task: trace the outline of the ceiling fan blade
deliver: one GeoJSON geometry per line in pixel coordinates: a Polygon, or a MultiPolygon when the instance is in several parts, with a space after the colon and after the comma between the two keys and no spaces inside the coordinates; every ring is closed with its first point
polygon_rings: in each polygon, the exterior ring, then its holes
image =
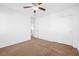
{"type": "Polygon", "coordinates": [[[41,7],[39,7],[39,9],[44,11],[47,10],[41,7]]]}
{"type": "Polygon", "coordinates": [[[43,3],[38,3],[38,5],[41,5],[43,3]]]}
{"type": "Polygon", "coordinates": [[[24,8],[31,8],[33,6],[24,6],[24,8]]]}
{"type": "Polygon", "coordinates": [[[43,3],[32,3],[32,5],[37,6],[37,5],[41,5],[43,3]]]}

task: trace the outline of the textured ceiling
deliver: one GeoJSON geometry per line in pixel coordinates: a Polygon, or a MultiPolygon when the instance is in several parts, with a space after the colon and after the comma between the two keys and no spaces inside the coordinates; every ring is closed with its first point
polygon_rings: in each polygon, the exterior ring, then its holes
{"type": "MultiPolygon", "coordinates": [[[[70,8],[74,7],[78,4],[76,3],[45,3],[41,5],[45,8],[46,8],[46,11],[45,12],[40,10],[37,11],[37,17],[40,17],[48,15],[52,13],[56,13],[67,9],[70,8]]],[[[31,3],[1,3],[0,5],[1,5],[14,10],[21,13],[25,14],[27,16],[31,16],[33,14],[33,10],[31,8],[25,9],[22,7],[25,6],[31,5],[31,3]]]]}

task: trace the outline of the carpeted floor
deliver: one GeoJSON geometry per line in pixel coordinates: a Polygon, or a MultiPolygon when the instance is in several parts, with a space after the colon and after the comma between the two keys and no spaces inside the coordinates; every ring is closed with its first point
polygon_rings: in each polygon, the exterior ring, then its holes
{"type": "Polygon", "coordinates": [[[59,43],[55,42],[52,42],[40,39],[33,37],[32,36],[32,40],[31,40],[17,44],[3,48],[0,49],[0,55],[3,56],[78,56],[79,54],[76,48],[74,48],[71,46],[59,43]]]}

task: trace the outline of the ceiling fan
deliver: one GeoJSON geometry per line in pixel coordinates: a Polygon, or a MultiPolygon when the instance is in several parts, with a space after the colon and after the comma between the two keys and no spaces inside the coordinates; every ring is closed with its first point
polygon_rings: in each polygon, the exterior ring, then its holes
{"type": "Polygon", "coordinates": [[[35,12],[39,9],[43,11],[45,11],[47,10],[39,5],[44,4],[42,3],[32,3],[32,6],[25,6],[22,8],[32,8],[34,13],[37,13],[35,12]]]}

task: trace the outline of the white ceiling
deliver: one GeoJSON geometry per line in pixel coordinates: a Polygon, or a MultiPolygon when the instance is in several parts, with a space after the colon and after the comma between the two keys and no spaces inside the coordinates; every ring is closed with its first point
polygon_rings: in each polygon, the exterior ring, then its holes
{"type": "MultiPolygon", "coordinates": [[[[45,8],[46,8],[46,11],[45,12],[40,10],[37,11],[38,18],[39,17],[48,15],[52,13],[56,13],[67,9],[70,8],[74,7],[78,4],[76,3],[45,3],[41,5],[45,8]]],[[[2,5],[9,8],[21,13],[25,14],[27,17],[27,15],[31,16],[33,12],[33,10],[31,8],[25,9],[22,7],[25,6],[31,5],[31,3],[1,3],[0,5],[2,5]]]]}

